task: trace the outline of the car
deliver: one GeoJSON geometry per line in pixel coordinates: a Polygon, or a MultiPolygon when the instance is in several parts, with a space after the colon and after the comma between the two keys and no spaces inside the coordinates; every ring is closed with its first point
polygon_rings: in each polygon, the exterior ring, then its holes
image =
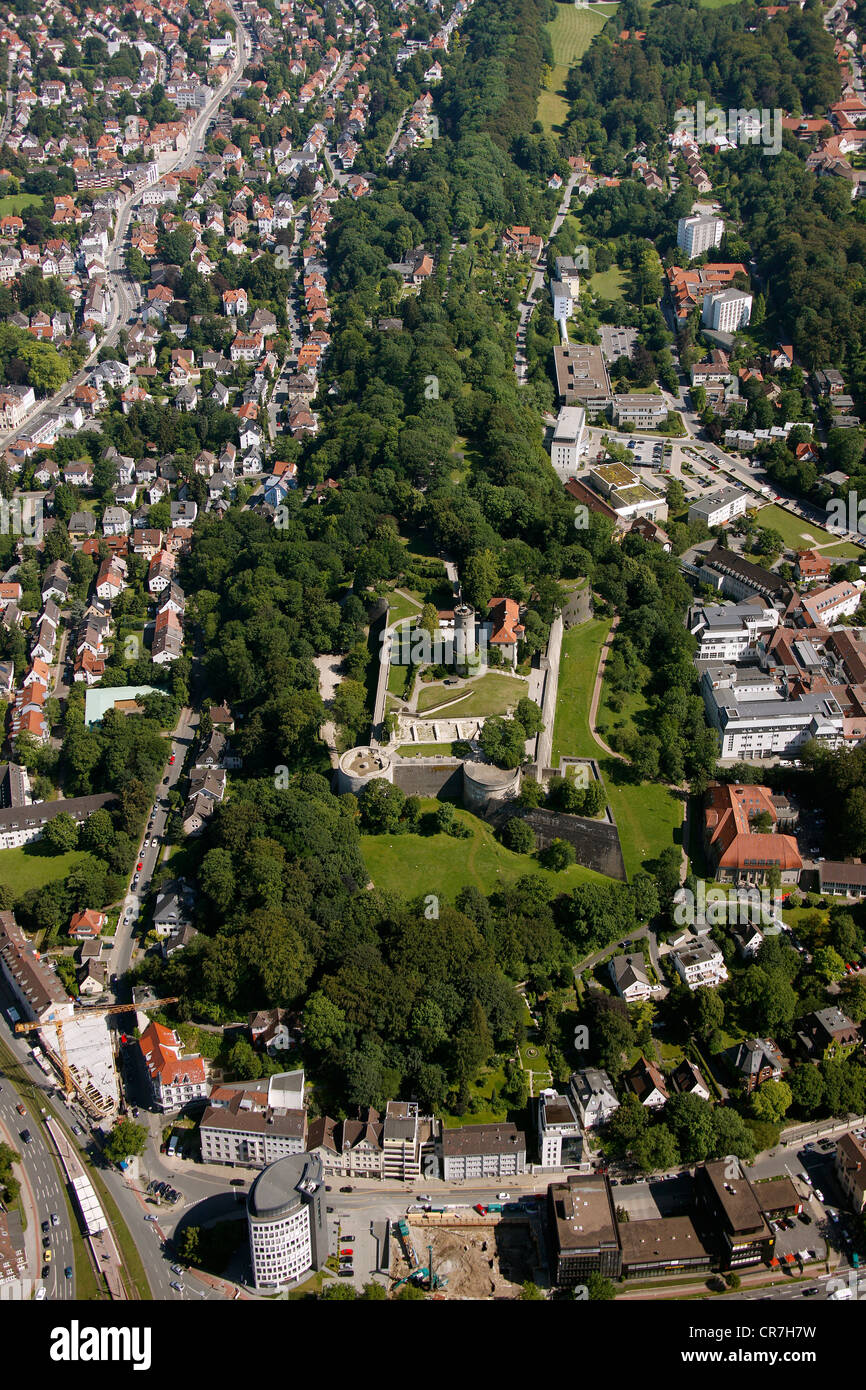
{"type": "Polygon", "coordinates": [[[174,764],[176,759],[176,754],[172,753],[169,759],[169,764],[172,765],[174,764]]]}
{"type": "Polygon", "coordinates": [[[83,1132],[77,1124],[72,1124],[72,1130],[73,1134],[77,1136],[81,1136],[83,1132]]]}
{"type": "Polygon", "coordinates": [[[24,1144],[30,1144],[32,1141],[32,1136],[29,1129],[25,1129],[20,1132],[20,1138],[24,1144]]]}
{"type": "Polygon", "coordinates": [[[353,1266],[349,1266],[345,1267],[341,1267],[338,1271],[338,1277],[352,1277],[354,1272],[353,1266]]]}
{"type": "MultiPolygon", "coordinates": [[[[42,1267],[41,1274],[41,1279],[47,1279],[50,1275],[50,1268],[47,1264],[42,1267]]],[[[44,1292],[44,1290],[40,1292],[44,1292]]]]}
{"type": "Polygon", "coordinates": [[[71,1266],[66,1266],[64,1272],[66,1279],[71,1280],[73,1276],[73,1271],[71,1266]]]}
{"type": "Polygon", "coordinates": [[[17,1112],[21,1115],[26,1115],[26,1107],[20,1103],[16,1105],[17,1112]]]}
{"type": "MultiPolygon", "coordinates": [[[[813,1188],[814,1194],[817,1200],[822,1203],[824,1202],[824,1197],[822,1192],[817,1187],[813,1188]]],[[[831,1213],[834,1219],[838,1219],[838,1217],[835,1213],[831,1213]]]]}
{"type": "Polygon", "coordinates": [[[163,785],[167,785],[169,781],[169,777],[167,775],[163,780],[163,785]]]}
{"type": "Polygon", "coordinates": [[[52,1213],[50,1219],[53,1227],[59,1226],[59,1217],[57,1213],[52,1213]]]}
{"type": "Polygon", "coordinates": [[[802,1297],[808,1297],[816,1295],[819,1293],[819,1289],[813,1285],[812,1287],[802,1290],[802,1297]]]}
{"type": "Polygon", "coordinates": [[[41,1223],[41,1228],[44,1233],[49,1231],[50,1227],[50,1223],[46,1220],[41,1223]]]}
{"type": "Polygon", "coordinates": [[[171,1266],[171,1272],[181,1276],[184,1272],[182,1267],[176,1264],[171,1266]]]}
{"type": "Polygon", "coordinates": [[[353,1247],[349,1246],[350,1247],[341,1248],[340,1253],[341,1258],[347,1257],[351,1257],[353,1254],[353,1247]]]}
{"type": "Polygon", "coordinates": [[[183,1293],[184,1289],[182,1284],[177,1281],[171,1281],[170,1287],[179,1292],[183,1293]]]}
{"type": "Polygon", "coordinates": [[[44,1250],[43,1254],[43,1258],[46,1264],[50,1264],[53,1258],[52,1250],[49,1248],[44,1250]]]}
{"type": "Polygon", "coordinates": [[[46,1299],[47,1295],[46,1291],[44,1287],[40,1287],[36,1292],[34,1296],[36,1301],[42,1301],[46,1299]]]}
{"type": "Polygon", "coordinates": [[[505,1191],[497,1192],[497,1201],[503,1201],[510,1200],[511,1194],[505,1191]]]}
{"type": "Polygon", "coordinates": [[[327,1206],[326,1208],[326,1212],[327,1214],[331,1214],[335,1211],[334,1210],[333,1206],[327,1206]]]}
{"type": "Polygon", "coordinates": [[[133,878],[133,888],[137,885],[139,881],[139,874],[140,873],[136,872],[133,878]]]}
{"type": "Polygon", "coordinates": [[[619,1185],[619,1180],[616,1178],[609,1179],[611,1187],[619,1185]]]}
{"type": "Polygon", "coordinates": [[[353,1192],[353,1186],[344,1186],[340,1188],[340,1193],[349,1193],[353,1192]]]}
{"type": "Polygon", "coordinates": [[[157,1223],[157,1218],[151,1214],[145,1214],[144,1220],[149,1223],[157,1223]]]}
{"type": "Polygon", "coordinates": [[[231,1186],[239,1186],[241,1187],[245,1185],[245,1180],[241,1179],[233,1179],[230,1183],[231,1186]]]}
{"type": "Polygon", "coordinates": [[[136,866],[136,870],[140,873],[142,871],[143,867],[143,862],[139,861],[136,866]]]}
{"type": "Polygon", "coordinates": [[[44,1248],[50,1248],[51,1242],[51,1238],[50,1234],[45,1234],[47,1235],[43,1235],[42,1242],[44,1248]]]}

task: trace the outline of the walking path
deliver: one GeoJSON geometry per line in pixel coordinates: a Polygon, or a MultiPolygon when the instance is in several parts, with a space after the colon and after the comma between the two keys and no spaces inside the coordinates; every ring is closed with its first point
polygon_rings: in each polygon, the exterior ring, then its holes
{"type": "Polygon", "coordinates": [[[604,673],[611,648],[614,635],[620,620],[617,614],[613,619],[609,632],[599,654],[598,666],[591,701],[588,719],[590,732],[594,740],[607,754],[624,763],[629,762],[623,755],[614,751],[604,740],[596,730],[596,716],[601,692],[604,673]]]}

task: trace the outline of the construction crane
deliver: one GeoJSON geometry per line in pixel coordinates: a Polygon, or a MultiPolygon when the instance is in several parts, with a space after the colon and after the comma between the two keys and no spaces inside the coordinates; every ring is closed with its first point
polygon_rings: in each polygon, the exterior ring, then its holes
{"type": "MultiPolygon", "coordinates": [[[[65,1099],[70,1100],[76,1091],[80,1093],[85,1104],[89,1104],[93,1108],[98,1109],[83,1087],[74,1079],[68,1059],[63,1034],[64,1022],[71,1021],[59,1018],[44,1022],[16,1023],[14,1032],[23,1034],[52,1026],[57,1031],[58,1051],[63,1080],[63,1090],[65,1099]]],[[[72,1021],[88,1018],[106,1017],[117,1014],[155,1008],[179,1001],[177,996],[153,1000],[140,1004],[131,1003],[115,1005],[103,1008],[97,1007],[82,1008],[74,1011],[72,1021]]]]}

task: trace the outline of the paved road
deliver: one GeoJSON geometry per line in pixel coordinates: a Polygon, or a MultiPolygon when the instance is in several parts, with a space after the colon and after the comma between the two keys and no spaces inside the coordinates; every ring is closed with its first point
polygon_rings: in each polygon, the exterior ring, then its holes
{"type": "MultiPolygon", "coordinates": [[[[45,1282],[48,1300],[74,1299],[75,1291],[73,1234],[65,1193],[65,1184],[61,1179],[56,1160],[28,1099],[20,1095],[4,1071],[0,1093],[0,1139],[10,1144],[20,1154],[21,1162],[16,1167],[22,1186],[23,1199],[28,1225],[24,1235],[29,1277],[39,1280],[43,1267],[49,1270],[45,1282]],[[51,1262],[44,1267],[42,1221],[50,1220],[52,1212],[58,1216],[59,1224],[50,1228],[51,1262]],[[32,1137],[28,1145],[19,1137],[23,1129],[28,1129],[32,1137]],[[25,1105],[27,1113],[22,1116],[15,1110],[18,1103],[25,1105]],[[73,1267],[73,1278],[67,1279],[64,1273],[66,1267],[73,1267]]],[[[18,1053],[20,1048],[15,1048],[4,1019],[3,1038],[18,1053]]]]}
{"type": "MultiPolygon", "coordinates": [[[[146,830],[139,848],[139,861],[143,865],[138,883],[130,886],[124,901],[115,936],[111,964],[111,969],[119,984],[130,965],[134,949],[133,932],[164,846],[163,839],[168,812],[169,793],[176,787],[183,774],[185,757],[194,740],[199,718],[197,711],[184,707],[172,735],[171,747],[176,759],[174,764],[165,763],[163,783],[157,789],[156,809],[150,827],[146,830]]],[[[118,996],[116,985],[113,992],[118,996]]]]}

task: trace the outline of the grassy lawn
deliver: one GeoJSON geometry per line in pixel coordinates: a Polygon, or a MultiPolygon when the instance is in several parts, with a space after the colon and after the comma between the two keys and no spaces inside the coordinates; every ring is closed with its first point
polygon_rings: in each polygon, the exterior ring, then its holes
{"type": "Polygon", "coordinates": [[[479,1124],[503,1122],[508,1116],[508,1101],[498,1099],[493,1102],[493,1090],[497,1090],[500,1095],[506,1083],[504,1069],[500,1067],[495,1069],[485,1069],[479,1078],[470,1083],[469,1089],[471,1100],[488,1102],[485,1106],[474,1107],[461,1116],[455,1115],[445,1112],[443,1116],[446,1127],[458,1127],[468,1124],[479,1124]]]}
{"type": "Polygon", "coordinates": [[[401,619],[420,615],[422,602],[414,603],[401,593],[389,592],[386,596],[389,606],[388,623],[393,624],[401,619]]]}
{"type": "Polygon", "coordinates": [[[616,10],[614,5],[595,6],[591,9],[577,9],[571,4],[557,4],[555,18],[546,25],[552,43],[554,62],[550,88],[541,91],[536,116],[548,132],[563,124],[567,118],[569,107],[565,94],[565,84],[570,68],[576,64],[589,46],[594,35],[600,31],[607,19],[616,10]]]}
{"type": "Polygon", "coordinates": [[[620,298],[626,281],[626,273],[614,264],[607,271],[595,273],[589,280],[589,288],[592,293],[604,299],[613,300],[620,298]]]}
{"type": "Polygon", "coordinates": [[[30,208],[35,212],[39,212],[41,205],[41,198],[28,193],[21,193],[17,194],[10,194],[0,198],[0,217],[9,214],[21,214],[25,208],[30,208]]]}
{"type": "Polygon", "coordinates": [[[527,695],[528,687],[526,682],[512,676],[491,671],[461,688],[446,687],[438,682],[426,686],[419,691],[417,706],[419,714],[442,705],[456,704],[455,717],[466,717],[504,714],[507,709],[514,706],[521,697],[527,695]]]}
{"type": "Polygon", "coordinates": [[[0,851],[0,883],[8,885],[16,896],[24,894],[31,889],[40,887],[65,877],[84,857],[83,851],[73,851],[57,855],[45,853],[38,841],[30,845],[0,851]]]}
{"type": "MultiPolygon", "coordinates": [[[[473,839],[459,840],[442,833],[427,835],[361,835],[361,848],[369,875],[376,887],[409,899],[434,892],[452,900],[463,886],[473,885],[486,894],[527,874],[540,874],[562,892],[568,892],[580,883],[604,880],[602,876],[576,864],[559,873],[543,868],[532,855],[514,853],[498,842],[488,824],[459,807],[455,816],[473,829],[473,839]]],[[[438,803],[435,799],[421,799],[425,812],[434,809],[438,803]]]]}
{"type": "Polygon", "coordinates": [[[789,548],[806,549],[816,545],[825,545],[832,546],[832,553],[844,558],[848,557],[859,558],[862,553],[858,547],[849,542],[840,542],[834,545],[834,538],[832,534],[813,523],[803,520],[783,507],[773,504],[760,510],[757,517],[758,525],[778,531],[789,548]]]}
{"type": "Polygon", "coordinates": [[[636,785],[622,779],[622,766],[611,759],[602,759],[601,764],[610,805],[616,820],[626,869],[630,879],[645,861],[655,859],[661,851],[673,844],[679,844],[685,803],[676,797],[662,784],[650,783],[636,785]]]}
{"type": "Polygon", "coordinates": [[[584,756],[596,756],[601,751],[590,734],[588,718],[591,698],[600,651],[611,625],[607,619],[592,619],[568,630],[563,637],[553,741],[552,762],[555,767],[563,755],[584,756]]]}
{"type": "Polygon", "coordinates": [[[866,563],[866,554],[857,546],[850,542],[840,542],[834,545],[822,547],[821,553],[829,558],[850,559],[856,559],[866,563]]]}

